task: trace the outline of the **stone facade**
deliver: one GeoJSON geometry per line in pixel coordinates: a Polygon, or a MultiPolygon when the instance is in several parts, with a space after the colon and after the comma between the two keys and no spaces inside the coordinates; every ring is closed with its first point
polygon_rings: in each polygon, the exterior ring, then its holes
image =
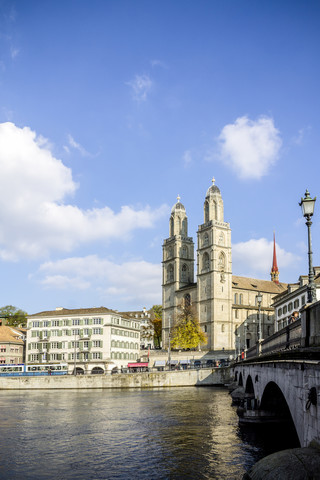
{"type": "Polygon", "coordinates": [[[169,333],[179,313],[180,307],[186,302],[192,304],[196,310],[200,325],[208,340],[204,348],[209,350],[234,352],[236,348],[244,348],[257,340],[257,328],[255,324],[259,311],[255,296],[260,292],[263,296],[260,312],[263,325],[263,335],[273,334],[274,314],[271,304],[273,297],[283,291],[286,285],[270,281],[265,281],[232,275],[231,225],[224,220],[224,206],[220,190],[213,181],[213,185],[207,191],[204,203],[204,222],[199,226],[197,234],[197,282],[195,282],[194,263],[194,243],[192,237],[188,237],[188,222],[185,208],[179,200],[172,208],[169,226],[169,238],[165,239],[163,245],[163,268],[162,291],[163,319],[163,347],[168,346],[169,333]],[[247,337],[240,327],[246,320],[251,327],[247,337]]]}

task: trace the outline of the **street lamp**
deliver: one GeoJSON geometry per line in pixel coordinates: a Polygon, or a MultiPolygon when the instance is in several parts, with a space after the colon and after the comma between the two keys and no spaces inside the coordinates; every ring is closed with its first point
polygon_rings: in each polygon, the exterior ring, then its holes
{"type": "Polygon", "coordinates": [[[316,289],[314,281],[314,275],[312,261],[312,255],[311,232],[311,224],[312,226],[311,217],[313,216],[316,198],[312,199],[309,193],[306,189],[305,197],[301,198],[301,202],[298,204],[301,206],[303,215],[306,219],[306,224],[308,228],[308,248],[309,270],[309,280],[307,289],[308,299],[308,303],[316,302],[316,289]]]}
{"type": "Polygon", "coordinates": [[[258,339],[259,343],[260,343],[262,339],[262,335],[261,318],[261,312],[262,295],[259,291],[258,294],[256,296],[256,301],[258,305],[258,326],[259,324],[258,339]]]}

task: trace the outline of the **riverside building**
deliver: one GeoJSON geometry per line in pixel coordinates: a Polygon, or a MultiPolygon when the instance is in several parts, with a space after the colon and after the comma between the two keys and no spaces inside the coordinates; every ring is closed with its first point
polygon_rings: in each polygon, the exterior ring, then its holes
{"type": "Polygon", "coordinates": [[[168,347],[170,331],[184,304],[193,304],[201,327],[207,338],[207,343],[203,348],[208,350],[234,353],[237,348],[247,348],[257,339],[257,321],[260,310],[263,320],[262,330],[264,336],[273,333],[274,311],[272,304],[273,297],[285,290],[286,284],[279,283],[279,274],[275,260],[275,250],[271,275],[271,281],[254,279],[232,275],[231,225],[224,220],[224,207],[221,193],[213,178],[212,184],[207,191],[204,203],[204,221],[198,228],[196,257],[197,267],[196,280],[194,271],[195,249],[193,238],[188,235],[188,221],[185,208],[180,201],[180,196],[172,209],[169,224],[169,237],[163,242],[163,260],[162,264],[163,346],[168,347]],[[246,320],[252,324],[251,331],[244,331],[242,340],[239,335],[246,320]],[[262,293],[262,301],[259,308],[256,295],[262,293]]]}
{"type": "Polygon", "coordinates": [[[136,318],[130,318],[104,307],[99,308],[73,309],[58,308],[53,311],[45,311],[28,316],[26,363],[55,363],[59,362],[68,363],[68,373],[74,373],[75,368],[78,373],[103,373],[108,369],[108,365],[127,366],[128,362],[135,361],[139,357],[140,339],[140,321],[136,318]]]}

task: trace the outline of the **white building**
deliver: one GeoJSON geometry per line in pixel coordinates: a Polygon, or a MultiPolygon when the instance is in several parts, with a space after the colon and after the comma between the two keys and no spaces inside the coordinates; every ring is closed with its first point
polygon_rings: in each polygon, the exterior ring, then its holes
{"type": "Polygon", "coordinates": [[[154,349],[154,327],[152,322],[152,318],[154,318],[154,314],[152,310],[148,311],[145,307],[140,311],[134,311],[120,312],[120,315],[125,315],[126,317],[135,318],[140,321],[140,346],[141,350],[151,348],[149,349],[154,349]]]}
{"type": "Polygon", "coordinates": [[[45,311],[28,316],[26,358],[26,363],[51,363],[64,362],[68,363],[70,374],[76,368],[79,373],[101,373],[106,370],[109,364],[113,363],[118,366],[127,366],[128,362],[134,361],[139,357],[140,341],[140,321],[136,318],[131,318],[104,307],[99,308],[77,309],[71,309],[58,308],[53,311],[45,311]]]}
{"type": "MultiPolygon", "coordinates": [[[[273,306],[275,310],[275,331],[278,331],[282,328],[288,325],[289,319],[293,311],[300,311],[308,302],[308,294],[307,289],[309,280],[307,275],[301,275],[298,282],[288,284],[287,289],[282,293],[273,298],[273,306]]],[[[320,300],[320,267],[314,267],[316,294],[317,300],[320,300]]]]}

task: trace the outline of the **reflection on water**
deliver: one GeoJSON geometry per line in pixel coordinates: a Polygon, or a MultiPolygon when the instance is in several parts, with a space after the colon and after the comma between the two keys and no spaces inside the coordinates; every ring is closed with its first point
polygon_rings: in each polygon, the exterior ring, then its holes
{"type": "Polygon", "coordinates": [[[176,388],[170,389],[135,390],[47,391],[0,391],[0,479],[21,479],[25,480],[60,479],[154,480],[163,479],[241,479],[244,472],[264,455],[263,444],[256,445],[239,430],[235,408],[231,406],[231,399],[226,390],[214,388],[176,388]]]}

